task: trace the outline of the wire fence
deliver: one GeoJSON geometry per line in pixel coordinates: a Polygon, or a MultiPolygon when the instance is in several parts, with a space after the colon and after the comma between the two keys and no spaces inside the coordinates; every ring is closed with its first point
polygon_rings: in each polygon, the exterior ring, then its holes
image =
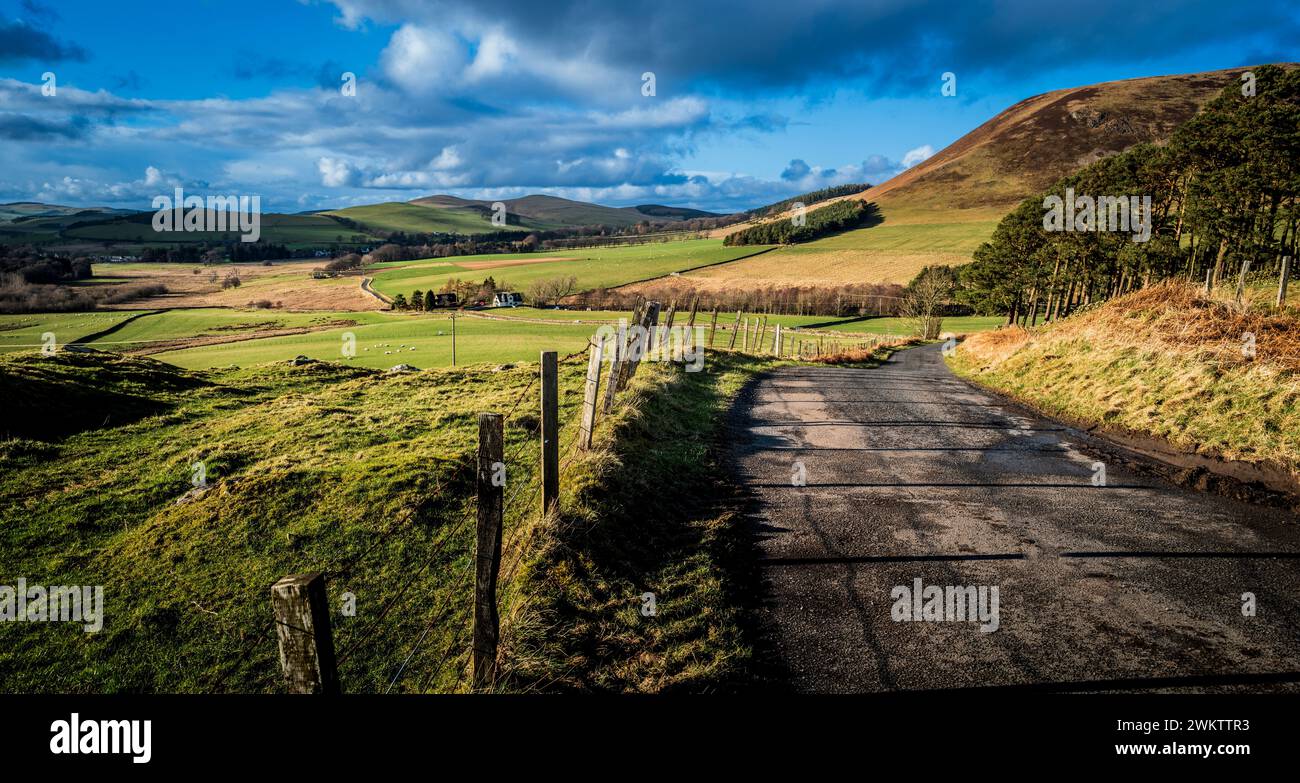
{"type": "MultiPolygon", "coordinates": [[[[346,628],[335,663],[341,672],[365,654],[369,666],[344,679],[359,685],[371,677],[374,690],[388,693],[403,687],[422,692],[438,686],[450,666],[467,654],[471,624],[459,615],[467,604],[473,606],[476,569],[475,547],[463,534],[474,527],[478,509],[472,498],[466,498],[463,508],[440,526],[437,536],[380,604],[359,626],[346,628]],[[403,632],[407,638],[393,638],[393,632],[412,623],[393,624],[389,617],[426,604],[431,607],[424,619],[403,632]],[[453,565],[468,553],[466,566],[453,565]],[[387,667],[383,662],[390,649],[393,655],[387,667]],[[438,578],[427,578],[436,566],[438,578]],[[386,673],[375,675],[374,669],[387,669],[386,673]]],[[[536,536],[550,512],[537,501],[544,490],[542,470],[526,455],[530,448],[541,448],[541,421],[524,419],[522,438],[502,458],[513,478],[501,504],[504,525],[497,568],[498,588],[513,586],[536,544],[536,536]]],[[[412,529],[419,511],[411,507],[393,516],[367,544],[338,563],[321,570],[326,580],[337,585],[353,577],[382,548],[412,529]]],[[[207,690],[219,690],[237,673],[255,651],[263,650],[278,621],[260,624],[245,640],[238,655],[209,681],[207,690]]],[[[755,323],[751,352],[800,358],[795,339],[782,341],[780,331],[755,323]]],[[[668,333],[653,322],[658,309],[639,307],[634,317],[652,326],[649,332],[642,330],[642,354],[665,359],[668,333]]],[[[534,399],[540,373],[536,373],[503,407],[502,426],[523,416],[526,401],[534,399]]],[[[566,426],[558,434],[563,451],[556,472],[563,476],[580,454],[578,427],[566,426]]],[[[635,335],[620,333],[619,339],[627,342],[606,353],[609,362],[630,362],[633,373],[642,356],[631,357],[635,335]]],[[[585,347],[556,360],[557,369],[581,359],[585,364],[592,342],[585,347]]],[[[838,348],[842,344],[875,345],[885,340],[874,336],[864,340],[835,341],[838,348]]],[[[257,686],[274,687],[276,671],[271,671],[257,686]]],[[[630,374],[611,370],[610,376],[625,383],[630,374]]],[[[469,469],[463,458],[451,463],[458,470],[469,469]]],[[[433,488],[435,496],[443,495],[445,488],[440,480],[433,488]]],[[[458,688],[463,676],[456,676],[452,688],[458,688]]],[[[600,365],[594,366],[597,376],[605,373],[600,365]]],[[[519,594],[510,590],[511,602],[519,594]]],[[[288,627],[284,634],[300,630],[288,627]]]]}

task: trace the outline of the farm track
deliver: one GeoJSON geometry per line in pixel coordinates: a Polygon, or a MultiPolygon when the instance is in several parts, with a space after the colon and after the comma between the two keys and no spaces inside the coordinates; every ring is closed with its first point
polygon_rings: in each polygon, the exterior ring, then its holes
{"type": "Polygon", "coordinates": [[[730,458],[738,483],[748,491],[764,586],[759,618],[768,655],[796,691],[859,692],[1003,686],[1071,690],[1300,690],[1300,521],[1293,513],[1184,489],[1138,469],[1054,421],[1028,414],[953,376],[932,345],[899,352],[879,368],[783,367],[762,377],[741,395],[729,420],[730,458]],[[999,588],[999,627],[986,633],[976,621],[895,621],[895,591],[920,579],[923,586],[999,588]],[[1252,617],[1242,612],[1246,594],[1258,603],[1252,617]],[[1106,465],[1104,482],[1094,484],[1098,464],[1106,465]]]}

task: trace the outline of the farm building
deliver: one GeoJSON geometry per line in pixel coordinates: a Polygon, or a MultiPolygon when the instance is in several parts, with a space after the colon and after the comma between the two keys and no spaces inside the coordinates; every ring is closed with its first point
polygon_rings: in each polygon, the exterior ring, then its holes
{"type": "Polygon", "coordinates": [[[521,294],[513,292],[498,292],[494,295],[492,305],[495,307],[515,307],[523,304],[523,299],[521,294]]]}

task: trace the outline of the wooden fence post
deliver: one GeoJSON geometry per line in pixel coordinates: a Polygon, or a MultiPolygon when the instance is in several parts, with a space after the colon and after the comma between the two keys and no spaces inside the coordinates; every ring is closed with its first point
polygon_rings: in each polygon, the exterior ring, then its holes
{"type": "Polygon", "coordinates": [[[594,432],[597,402],[599,397],[599,391],[601,364],[605,341],[592,339],[590,343],[590,355],[586,378],[583,406],[579,434],[579,448],[584,451],[590,449],[594,432]]]}
{"type": "Polygon", "coordinates": [[[735,348],[737,337],[739,333],[741,325],[741,311],[738,311],[728,347],[730,351],[735,348]]]}
{"type": "Polygon", "coordinates": [[[750,328],[749,319],[745,319],[743,327],[744,330],[742,340],[742,351],[747,353],[750,340],[750,328]]]}
{"type": "Polygon", "coordinates": [[[1277,300],[1277,308],[1281,309],[1285,304],[1289,279],[1291,260],[1290,256],[1283,256],[1277,300]]]}
{"type": "Polygon", "coordinates": [[[1247,257],[1244,261],[1240,271],[1235,294],[1235,300],[1238,305],[1242,305],[1246,278],[1252,265],[1252,258],[1247,257]]]}
{"type": "Polygon", "coordinates": [[[715,307],[712,313],[711,321],[709,329],[709,338],[707,346],[709,348],[713,348],[714,339],[716,334],[716,330],[718,313],[718,309],[715,307]]]}
{"type": "Polygon", "coordinates": [[[540,395],[542,502],[541,509],[543,517],[553,511],[559,496],[559,440],[557,351],[543,351],[540,355],[540,395]]]}
{"type": "Polygon", "coordinates": [[[676,300],[673,300],[667,312],[664,323],[659,329],[659,337],[657,341],[658,358],[662,359],[666,358],[665,352],[668,350],[671,337],[671,331],[674,323],[677,306],[676,300]]]}
{"type": "Polygon", "coordinates": [[[773,348],[774,355],[779,358],[782,356],[782,338],[781,325],[777,324],[774,329],[773,348]]]}
{"type": "Polygon", "coordinates": [[[694,295],[692,302],[687,327],[689,329],[694,327],[699,299],[698,295],[694,295]]]}
{"type": "Polygon", "coordinates": [[[655,329],[657,328],[658,316],[661,305],[658,301],[649,301],[646,305],[639,329],[634,335],[629,344],[638,344],[640,350],[629,349],[628,360],[625,364],[625,377],[629,379],[634,376],[639,366],[641,359],[648,355],[655,329]]]}
{"type": "Polygon", "coordinates": [[[318,693],[335,694],[340,692],[324,576],[318,572],[284,577],[271,586],[271,599],[279,645],[280,662],[285,683],[291,693],[314,694],[318,693]]]}
{"type": "Polygon", "coordinates": [[[476,689],[490,685],[495,678],[499,625],[496,597],[496,587],[501,558],[504,482],[503,443],[503,418],[500,414],[480,413],[477,480],[477,512],[476,571],[473,634],[472,681],[476,689]]]}

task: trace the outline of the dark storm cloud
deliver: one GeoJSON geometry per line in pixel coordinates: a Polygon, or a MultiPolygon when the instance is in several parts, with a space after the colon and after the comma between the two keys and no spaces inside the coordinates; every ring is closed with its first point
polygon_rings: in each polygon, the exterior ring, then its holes
{"type": "Polygon", "coordinates": [[[61,61],[85,61],[89,54],[81,47],[72,43],[61,42],[43,28],[58,18],[57,12],[41,4],[26,0],[21,4],[26,19],[10,20],[0,16],[0,63],[15,63],[28,60],[33,60],[51,63],[61,61]]]}
{"type": "Polygon", "coordinates": [[[0,138],[12,141],[34,142],[83,138],[86,134],[90,124],[85,118],[76,117],[63,121],[51,121],[24,115],[5,113],[0,115],[0,138]]]}
{"type": "Polygon", "coordinates": [[[1076,68],[1088,62],[1130,63],[1163,58],[1194,50],[1206,40],[1250,42],[1259,51],[1289,52],[1300,33],[1300,19],[1291,0],[1226,3],[1218,0],[1190,3],[1101,0],[1077,8],[1033,0],[954,2],[950,0],[881,0],[789,3],[785,0],[629,0],[616,3],[593,3],[588,0],[477,0],[471,3],[418,0],[334,0],[346,20],[360,25],[367,19],[389,22],[418,20],[431,24],[449,20],[485,29],[496,27],[557,53],[572,51],[574,41],[583,41],[585,57],[633,72],[655,71],[661,86],[760,91],[796,87],[810,93],[844,78],[863,80],[878,92],[901,92],[937,82],[943,70],[964,74],[1009,74],[1036,69],[1076,68]]]}

